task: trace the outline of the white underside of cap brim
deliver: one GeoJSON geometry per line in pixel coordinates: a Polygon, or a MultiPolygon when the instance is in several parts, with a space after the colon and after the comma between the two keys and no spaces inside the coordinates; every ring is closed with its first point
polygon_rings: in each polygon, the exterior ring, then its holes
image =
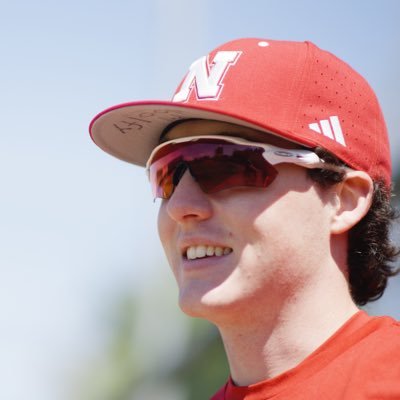
{"type": "MultiPolygon", "coordinates": [[[[176,121],[194,118],[215,120],[233,123],[271,133],[274,129],[269,129],[251,121],[247,121],[239,117],[193,106],[183,103],[178,104],[165,101],[150,101],[146,102],[135,102],[122,104],[108,109],[97,115],[93,120],[90,126],[90,133],[93,140],[98,146],[108,153],[120,159],[144,167],[151,152],[158,143],[162,132],[168,125],[176,121]]],[[[285,138],[285,134],[273,134],[285,138]]]]}

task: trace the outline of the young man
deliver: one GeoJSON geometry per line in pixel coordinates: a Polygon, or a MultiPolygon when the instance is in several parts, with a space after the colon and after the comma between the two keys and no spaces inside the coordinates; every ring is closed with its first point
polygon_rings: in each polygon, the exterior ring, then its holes
{"type": "Polygon", "coordinates": [[[213,398],[235,400],[282,399],[400,399],[400,324],[389,317],[371,317],[356,307],[382,296],[388,278],[395,273],[392,263],[399,252],[388,240],[388,230],[393,214],[389,203],[391,192],[391,169],[389,145],[385,124],[377,99],[366,81],[347,64],[311,43],[249,39],[228,42],[193,63],[171,101],[136,102],[117,106],[96,116],[90,128],[93,140],[107,152],[123,160],[146,167],[155,197],[163,198],[159,213],[159,234],[179,289],[179,304],[186,314],[207,319],[218,327],[223,340],[232,376],[213,398]]]}

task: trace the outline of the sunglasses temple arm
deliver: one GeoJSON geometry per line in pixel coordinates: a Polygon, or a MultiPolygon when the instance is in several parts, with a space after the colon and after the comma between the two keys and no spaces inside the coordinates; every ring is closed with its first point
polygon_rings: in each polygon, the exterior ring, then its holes
{"type": "Polygon", "coordinates": [[[342,166],[338,166],[327,163],[323,160],[315,153],[311,151],[307,150],[274,149],[263,153],[264,158],[271,164],[275,165],[283,163],[289,163],[294,164],[310,169],[326,169],[333,170],[339,172],[344,172],[347,168],[342,166]]]}

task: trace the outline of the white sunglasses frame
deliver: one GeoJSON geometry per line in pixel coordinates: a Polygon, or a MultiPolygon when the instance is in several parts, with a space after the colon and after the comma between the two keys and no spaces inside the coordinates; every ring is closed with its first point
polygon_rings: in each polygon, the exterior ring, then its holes
{"type": "Polygon", "coordinates": [[[165,146],[177,143],[194,142],[200,139],[208,139],[219,140],[234,144],[247,145],[253,147],[260,147],[264,149],[263,156],[266,161],[272,165],[287,163],[293,164],[310,169],[326,169],[342,173],[350,170],[350,168],[327,163],[311,150],[301,149],[288,149],[275,146],[269,144],[251,141],[236,137],[223,135],[201,135],[197,136],[189,136],[170,140],[163,143],[154,148],[150,155],[146,164],[146,172],[149,178],[149,172],[150,166],[157,152],[165,146]]]}

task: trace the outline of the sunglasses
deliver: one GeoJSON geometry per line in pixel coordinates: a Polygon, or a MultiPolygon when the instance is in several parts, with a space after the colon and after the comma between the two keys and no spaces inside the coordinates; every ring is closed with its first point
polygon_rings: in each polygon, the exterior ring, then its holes
{"type": "Polygon", "coordinates": [[[268,187],[274,180],[279,172],[273,166],[283,163],[289,163],[311,169],[328,169],[339,170],[336,166],[326,164],[318,155],[311,151],[299,149],[287,149],[228,136],[194,136],[171,140],[156,147],[152,152],[146,164],[146,168],[151,185],[154,198],[169,199],[187,169],[202,190],[206,193],[214,193],[230,188],[242,186],[264,188],[268,187]]]}

